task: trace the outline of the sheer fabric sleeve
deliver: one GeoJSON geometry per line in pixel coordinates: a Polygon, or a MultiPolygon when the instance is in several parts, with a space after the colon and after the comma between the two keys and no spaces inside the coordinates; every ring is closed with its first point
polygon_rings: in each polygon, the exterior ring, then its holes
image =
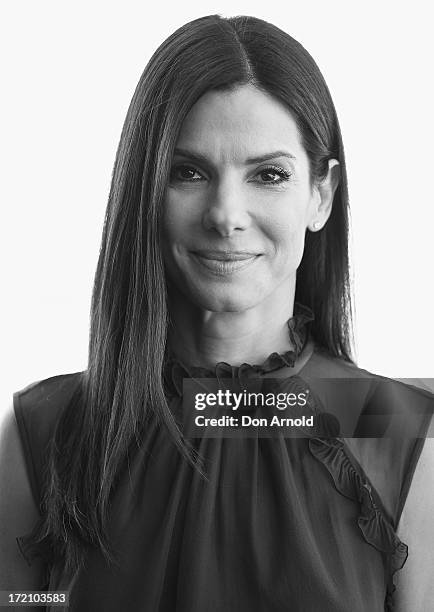
{"type": "Polygon", "coordinates": [[[375,487],[395,528],[397,528],[413,477],[426,437],[432,434],[431,429],[434,406],[434,393],[403,382],[386,379],[378,379],[375,383],[367,400],[356,427],[353,440],[349,442],[355,455],[375,487]]]}
{"type": "Polygon", "coordinates": [[[49,446],[53,436],[57,422],[64,408],[70,400],[79,382],[81,373],[76,373],[57,376],[30,384],[25,388],[14,393],[14,409],[23,450],[25,463],[31,488],[35,503],[40,513],[40,519],[31,532],[26,534],[16,534],[16,540],[20,551],[27,563],[31,564],[34,557],[39,557],[48,562],[50,558],[49,550],[44,543],[36,543],[34,535],[38,533],[43,517],[43,509],[42,505],[49,453],[49,446]]]}

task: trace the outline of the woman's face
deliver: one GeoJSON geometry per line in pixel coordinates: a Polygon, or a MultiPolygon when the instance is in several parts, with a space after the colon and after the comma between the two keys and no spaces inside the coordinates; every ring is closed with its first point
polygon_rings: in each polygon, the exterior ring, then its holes
{"type": "Polygon", "coordinates": [[[320,214],[321,196],[319,189],[311,184],[308,157],[302,145],[296,124],[288,110],[277,100],[251,85],[243,85],[229,92],[209,91],[193,106],[182,125],[173,160],[170,183],[166,191],[163,230],[163,251],[169,285],[177,289],[183,297],[203,309],[214,311],[242,311],[258,305],[268,298],[287,296],[288,303],[295,287],[296,271],[302,258],[306,228],[317,219],[322,226],[328,217],[320,214]]]}

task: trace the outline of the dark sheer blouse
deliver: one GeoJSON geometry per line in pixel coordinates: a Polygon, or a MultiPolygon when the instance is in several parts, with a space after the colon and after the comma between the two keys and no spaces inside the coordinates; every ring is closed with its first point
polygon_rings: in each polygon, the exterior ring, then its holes
{"type": "MultiPolygon", "coordinates": [[[[185,365],[169,352],[163,376],[171,408],[178,418],[183,412],[183,378],[274,379],[281,392],[303,386],[312,393],[304,413],[316,416],[321,428],[290,438],[280,434],[270,437],[197,437],[191,440],[206,465],[208,481],[182,459],[164,428],[151,419],[140,447],[126,461],[112,498],[109,532],[118,555],[119,565],[109,567],[96,549],[87,554],[85,567],[68,576],[59,562],[53,565],[46,547],[32,545],[30,534],[16,534],[19,547],[29,564],[36,555],[44,556],[47,572],[42,588],[70,590],[70,612],[116,612],[120,610],[161,612],[381,612],[393,610],[393,574],[404,565],[409,550],[395,533],[434,408],[434,395],[413,386],[381,378],[320,350],[308,336],[306,325],[312,317],[309,310],[300,306],[287,324],[294,350],[282,354],[272,353],[262,365],[233,367],[221,362],[213,370],[185,365]]],[[[67,408],[82,373],[60,375],[33,384],[14,394],[14,405],[35,503],[40,504],[46,451],[61,412],[67,408]]]]}

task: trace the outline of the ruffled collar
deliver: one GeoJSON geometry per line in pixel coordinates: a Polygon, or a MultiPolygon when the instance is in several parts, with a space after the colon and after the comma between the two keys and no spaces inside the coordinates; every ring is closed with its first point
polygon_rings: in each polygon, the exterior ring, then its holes
{"type": "Polygon", "coordinates": [[[229,378],[243,380],[248,378],[257,377],[284,367],[294,367],[296,360],[303,350],[308,340],[308,333],[307,324],[315,319],[313,311],[308,307],[296,302],[294,306],[294,314],[287,322],[288,332],[290,341],[294,348],[282,353],[272,352],[261,365],[244,363],[239,366],[233,366],[226,362],[219,362],[212,368],[206,368],[185,363],[176,356],[170,347],[167,347],[164,368],[164,379],[166,390],[170,393],[182,397],[182,382],[184,378],[229,378]]]}

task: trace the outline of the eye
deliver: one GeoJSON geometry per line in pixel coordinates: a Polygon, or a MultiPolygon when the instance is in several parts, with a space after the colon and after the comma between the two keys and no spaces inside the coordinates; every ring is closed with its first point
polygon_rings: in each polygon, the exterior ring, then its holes
{"type": "Polygon", "coordinates": [[[256,175],[259,179],[259,184],[275,185],[289,180],[291,176],[291,173],[281,167],[271,166],[260,170],[256,175]]]}
{"type": "Polygon", "coordinates": [[[172,167],[170,178],[172,182],[178,181],[183,182],[197,182],[203,180],[204,178],[199,171],[192,166],[185,164],[179,164],[172,167]]]}

